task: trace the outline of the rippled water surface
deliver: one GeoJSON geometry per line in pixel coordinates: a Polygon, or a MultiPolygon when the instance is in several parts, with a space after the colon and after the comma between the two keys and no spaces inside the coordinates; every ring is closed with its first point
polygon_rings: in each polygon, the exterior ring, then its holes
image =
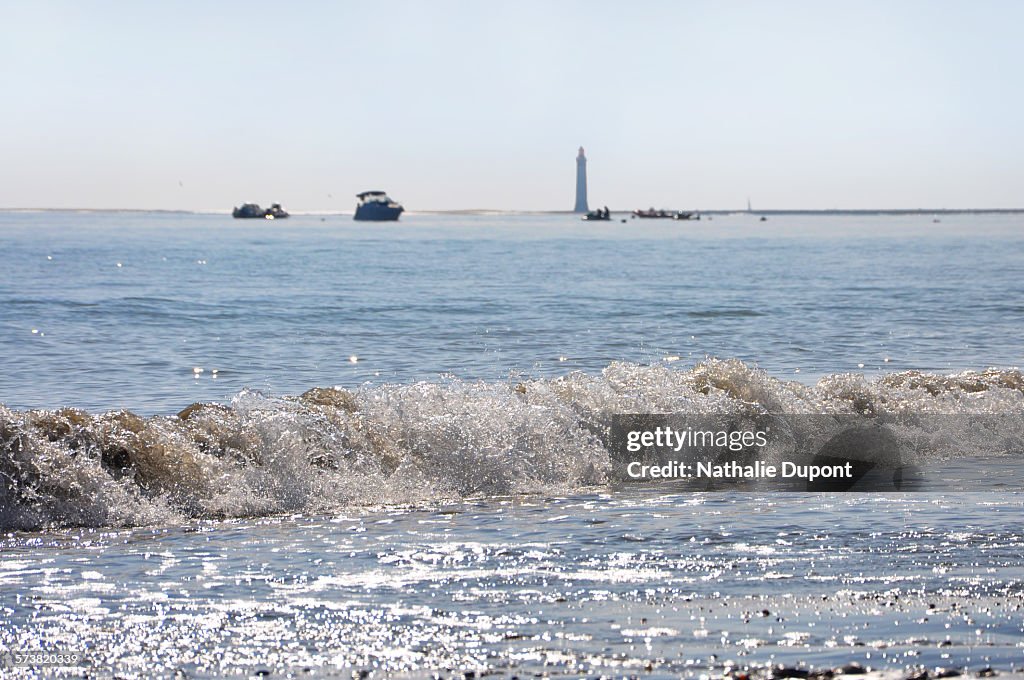
{"type": "Polygon", "coordinates": [[[21,648],[44,644],[87,651],[95,667],[215,675],[226,672],[308,672],[342,675],[342,668],[396,672],[430,668],[504,673],[701,675],[754,664],[793,664],[810,659],[818,669],[857,661],[868,667],[1020,668],[1024,620],[1021,497],[951,499],[943,497],[685,494],[650,489],[550,499],[499,499],[416,510],[372,510],[318,518],[298,517],[124,532],[80,531],[5,539],[0,602],[9,617],[0,635],[0,644],[21,648]]]}
{"type": "Polygon", "coordinates": [[[773,216],[765,223],[750,215],[717,216],[697,222],[634,220],[593,226],[570,215],[459,216],[409,215],[395,225],[370,225],[342,217],[296,217],[281,221],[235,220],[223,215],[120,213],[0,213],[0,237],[6,260],[0,283],[0,345],[4,353],[0,401],[14,408],[68,406],[173,413],[196,400],[225,400],[245,387],[296,395],[315,385],[438,379],[441,374],[484,380],[506,379],[511,372],[550,376],[578,369],[596,373],[613,361],[659,362],[670,356],[691,364],[707,355],[743,359],[781,377],[808,379],[831,372],[944,371],[1024,364],[1020,335],[1024,312],[1024,215],[950,215],[935,224],[930,216],[773,216]]]}
{"type": "MultiPolygon", "coordinates": [[[[0,351],[0,650],[78,651],[84,667],[42,669],[46,674],[131,677],[316,676],[462,674],[688,677],[821,671],[851,664],[898,676],[950,670],[1018,674],[1024,664],[1024,379],[1020,336],[1024,323],[1024,219],[1019,215],[855,216],[718,215],[695,223],[632,221],[593,226],[566,215],[408,215],[397,225],[363,225],[341,217],[296,216],[286,221],[240,221],[213,214],[0,213],[0,351]],[[882,471],[912,464],[926,473],[919,493],[766,493],[754,483],[707,493],[679,483],[624,483],[603,434],[617,414],[696,413],[739,419],[756,414],[797,414],[783,429],[792,439],[809,415],[892,429],[882,471]]],[[[19,668],[5,673],[33,678],[41,669],[19,668]]]]}

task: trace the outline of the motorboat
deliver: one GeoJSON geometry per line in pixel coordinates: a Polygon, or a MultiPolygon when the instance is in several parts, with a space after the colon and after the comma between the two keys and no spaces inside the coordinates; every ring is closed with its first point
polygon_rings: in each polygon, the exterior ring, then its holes
{"type": "Polygon", "coordinates": [[[581,217],[582,220],[587,221],[610,221],[610,211],[606,208],[587,212],[588,213],[581,217]]]}
{"type": "Polygon", "coordinates": [[[367,191],[356,195],[359,200],[354,216],[354,220],[367,221],[397,221],[404,210],[404,207],[391,199],[382,191],[367,191]]]}
{"type": "Polygon", "coordinates": [[[264,217],[267,219],[281,219],[289,217],[289,213],[287,213],[279,203],[273,203],[271,207],[265,211],[264,217]]]}
{"type": "Polygon", "coordinates": [[[700,213],[693,211],[678,211],[674,214],[673,219],[678,220],[683,220],[687,221],[692,220],[700,220],[701,218],[700,213]]]}

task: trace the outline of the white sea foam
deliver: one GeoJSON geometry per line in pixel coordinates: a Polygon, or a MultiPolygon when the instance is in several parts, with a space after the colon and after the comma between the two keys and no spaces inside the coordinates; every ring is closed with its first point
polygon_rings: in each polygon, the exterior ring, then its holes
{"type": "Polygon", "coordinates": [[[0,528],[34,529],[52,526],[127,526],[178,522],[185,519],[254,516],[295,512],[333,512],[352,505],[437,501],[480,495],[556,494],[607,484],[613,475],[613,460],[606,441],[613,416],[630,413],[678,413],[741,416],[751,413],[834,414],[874,421],[901,418],[900,443],[919,456],[968,456],[977,452],[1011,454],[1024,450],[1024,378],[1019,370],[973,372],[947,376],[908,372],[888,374],[873,380],[851,374],[827,376],[812,386],[779,380],[740,361],[710,360],[687,370],[613,362],[599,375],[575,373],[556,379],[494,383],[457,381],[369,387],[354,391],[317,387],[298,397],[269,397],[253,391],[241,391],[229,405],[195,404],[176,416],[143,418],[124,411],[95,415],[72,409],[20,412],[0,407],[0,528]],[[913,417],[941,414],[973,418],[978,427],[913,428],[913,417]]]}

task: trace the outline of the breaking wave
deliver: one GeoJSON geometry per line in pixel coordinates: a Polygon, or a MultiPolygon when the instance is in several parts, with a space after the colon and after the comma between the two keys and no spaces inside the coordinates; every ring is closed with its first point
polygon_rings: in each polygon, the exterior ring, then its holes
{"type": "Polygon", "coordinates": [[[945,376],[909,371],[870,379],[854,374],[829,375],[813,385],[782,381],[738,360],[709,360],[686,370],[613,362],[599,376],[575,373],[555,379],[492,383],[455,381],[357,388],[314,388],[297,397],[270,397],[251,390],[239,393],[229,404],[193,404],[175,416],[141,417],[125,410],[96,415],[73,409],[18,411],[0,407],[0,528],[26,530],[74,526],[138,526],[211,518],[247,517],[296,512],[323,513],[357,505],[442,501],[482,495],[554,494],[607,485],[615,476],[606,435],[616,415],[635,413],[687,413],[741,418],[754,413],[831,414],[874,422],[907,422],[919,417],[954,414],[978,419],[1001,418],[1003,425],[936,432],[919,428],[902,441],[905,456],[960,456],[1020,453],[1024,448],[1024,376],[1019,370],[991,370],[945,376]],[[1007,416],[1016,426],[1005,428],[1007,416]]]}

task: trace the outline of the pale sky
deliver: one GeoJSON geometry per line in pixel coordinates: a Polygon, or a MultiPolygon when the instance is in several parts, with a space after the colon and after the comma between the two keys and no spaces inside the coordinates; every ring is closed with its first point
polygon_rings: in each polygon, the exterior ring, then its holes
{"type": "Polygon", "coordinates": [[[496,2],[0,2],[0,78],[5,96],[0,111],[0,207],[119,208],[226,210],[243,201],[280,202],[293,211],[351,211],[357,191],[382,188],[411,209],[475,209],[571,210],[576,150],[588,149],[591,206],[720,209],[745,207],[748,195],[757,209],[1024,207],[1024,40],[1024,2],[853,1],[849,2],[592,1],[496,2]]]}

